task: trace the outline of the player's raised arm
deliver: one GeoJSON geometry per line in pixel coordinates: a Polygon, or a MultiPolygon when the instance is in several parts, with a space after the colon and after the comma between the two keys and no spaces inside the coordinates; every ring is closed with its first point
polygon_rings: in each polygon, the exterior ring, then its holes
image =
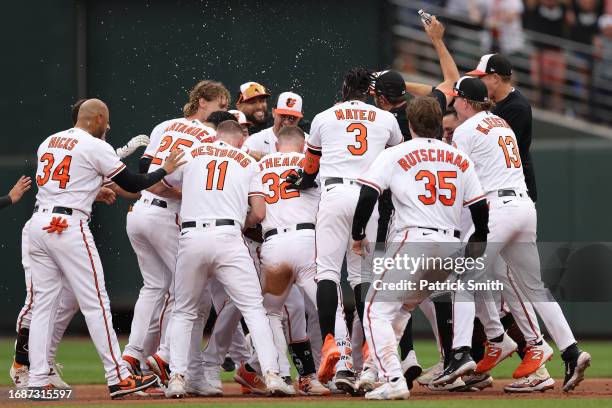
{"type": "Polygon", "coordinates": [[[144,174],[138,174],[132,173],[129,169],[125,168],[113,177],[111,179],[120,187],[128,192],[135,193],[148,188],[160,181],[165,176],[172,173],[186,162],[182,160],[184,156],[184,152],[179,149],[176,150],[171,152],[161,168],[153,172],[144,174]]]}
{"type": "Polygon", "coordinates": [[[6,196],[0,198],[0,209],[7,207],[19,201],[25,192],[31,188],[31,181],[32,183],[31,177],[21,176],[17,182],[6,196]]]}

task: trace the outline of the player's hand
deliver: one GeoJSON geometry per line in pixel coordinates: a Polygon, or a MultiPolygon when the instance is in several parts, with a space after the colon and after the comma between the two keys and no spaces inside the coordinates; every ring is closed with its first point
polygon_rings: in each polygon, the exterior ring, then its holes
{"type": "Polygon", "coordinates": [[[479,258],[484,254],[486,248],[487,242],[487,236],[481,236],[475,233],[473,233],[468,240],[465,250],[465,257],[474,259],[479,258]]]}
{"type": "Polygon", "coordinates": [[[370,253],[369,248],[369,242],[365,237],[364,239],[357,241],[353,240],[352,247],[352,251],[357,255],[363,258],[365,258],[367,254],[369,254],[370,253]]]}
{"type": "Polygon", "coordinates": [[[112,205],[116,200],[116,193],[111,189],[107,187],[101,187],[100,190],[97,195],[95,201],[105,203],[103,204],[112,205]]]}
{"type": "Polygon", "coordinates": [[[143,135],[138,135],[132,138],[126,145],[121,147],[116,150],[117,155],[121,158],[125,158],[129,156],[136,151],[139,147],[143,147],[148,145],[150,141],[149,136],[142,134],[143,135]]]}
{"type": "Polygon", "coordinates": [[[432,20],[429,25],[423,24],[424,29],[428,36],[433,40],[439,40],[443,38],[445,29],[443,24],[437,20],[436,16],[432,16],[432,20]]]}
{"type": "Polygon", "coordinates": [[[302,190],[310,188],[317,187],[317,184],[312,177],[306,177],[304,174],[303,169],[299,169],[297,172],[293,172],[288,175],[285,180],[289,183],[288,189],[293,189],[302,190]]]}
{"type": "Polygon", "coordinates": [[[22,198],[23,194],[31,188],[32,181],[30,177],[21,176],[17,182],[9,192],[8,194],[13,204],[17,202],[22,198]]]}
{"type": "Polygon", "coordinates": [[[171,174],[177,169],[186,163],[186,161],[182,160],[185,154],[184,150],[178,149],[174,149],[169,155],[166,159],[162,167],[166,172],[167,174],[171,174]]]}

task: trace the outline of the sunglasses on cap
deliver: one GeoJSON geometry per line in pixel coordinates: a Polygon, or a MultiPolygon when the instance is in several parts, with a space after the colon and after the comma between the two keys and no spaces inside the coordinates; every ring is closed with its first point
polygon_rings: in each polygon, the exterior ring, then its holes
{"type": "Polygon", "coordinates": [[[256,83],[251,83],[245,90],[241,91],[239,99],[241,101],[246,101],[255,97],[264,96],[270,96],[266,89],[263,85],[256,83]]]}

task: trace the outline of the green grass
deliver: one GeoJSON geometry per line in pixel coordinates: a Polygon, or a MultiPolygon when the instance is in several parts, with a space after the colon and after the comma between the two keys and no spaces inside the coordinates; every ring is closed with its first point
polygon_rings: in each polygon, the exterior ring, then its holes
{"type": "MultiPolygon", "coordinates": [[[[73,338],[67,337],[60,345],[57,361],[64,365],[63,378],[70,384],[104,384],[104,374],[101,362],[93,344],[88,338],[73,338]]],[[[589,377],[612,378],[612,342],[580,342],[581,347],[589,352],[593,358],[592,366],[587,373],[589,377]]],[[[0,385],[10,385],[11,381],[8,372],[14,353],[14,339],[8,338],[0,338],[0,372],[5,372],[0,377],[0,385]]],[[[433,341],[420,340],[415,343],[415,349],[422,367],[427,367],[434,364],[439,357],[433,341]]],[[[512,357],[501,364],[492,373],[495,378],[509,378],[519,362],[518,358],[512,357]]],[[[563,378],[563,365],[559,354],[556,350],[552,361],[547,364],[548,369],[552,376],[558,378],[563,378]]],[[[226,382],[232,380],[233,373],[223,373],[223,378],[226,382]]],[[[122,338],[121,342],[122,349],[127,339],[122,338]]]]}

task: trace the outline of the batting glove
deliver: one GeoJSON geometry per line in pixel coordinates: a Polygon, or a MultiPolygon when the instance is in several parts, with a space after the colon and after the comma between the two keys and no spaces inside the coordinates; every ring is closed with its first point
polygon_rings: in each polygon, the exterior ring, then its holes
{"type": "Polygon", "coordinates": [[[127,157],[134,153],[139,147],[143,147],[148,145],[150,141],[149,136],[143,134],[134,137],[124,146],[121,147],[116,150],[117,155],[122,159],[127,157]]]}

